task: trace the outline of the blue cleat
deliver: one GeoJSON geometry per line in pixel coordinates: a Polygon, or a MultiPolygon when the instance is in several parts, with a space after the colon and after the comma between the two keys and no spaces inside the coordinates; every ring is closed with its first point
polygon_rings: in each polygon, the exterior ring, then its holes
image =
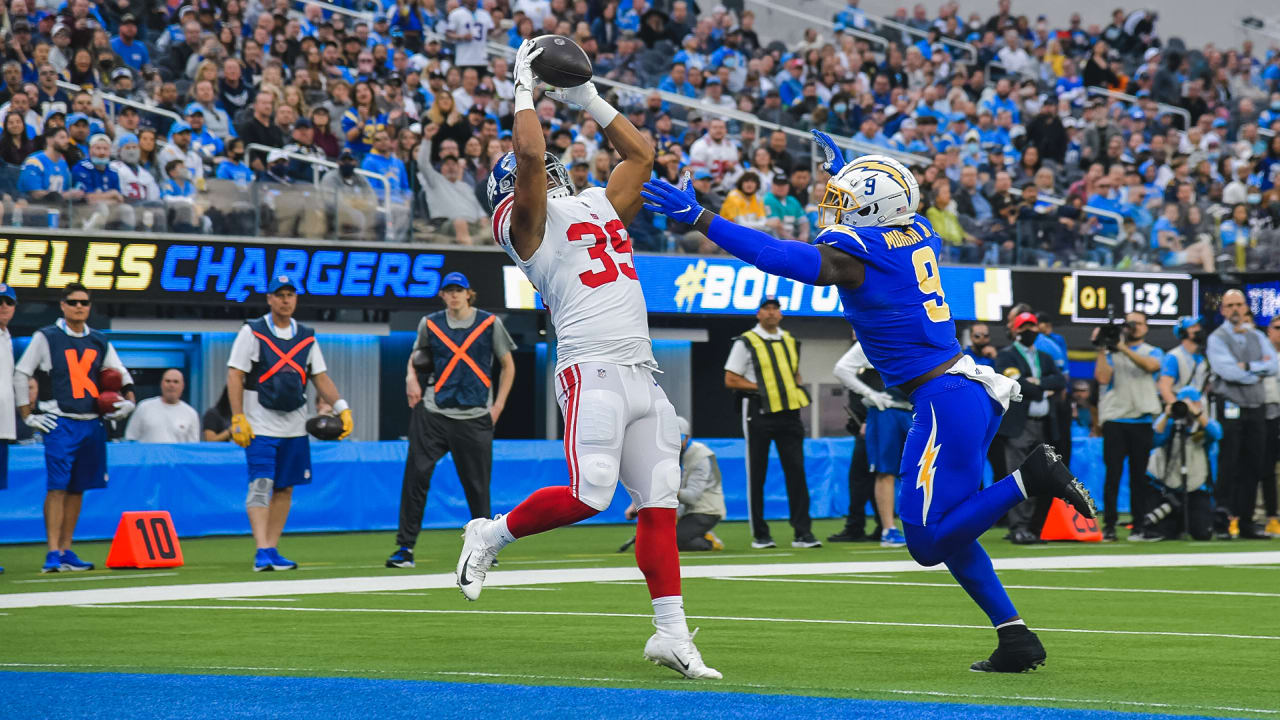
{"type": "Polygon", "coordinates": [[[46,557],[46,561],[41,570],[42,573],[54,573],[62,571],[62,565],[59,551],[54,550],[47,553],[46,557]]]}
{"type": "Polygon", "coordinates": [[[83,561],[71,550],[65,550],[60,553],[61,570],[75,572],[91,570],[96,566],[92,563],[83,561]]]}
{"type": "Polygon", "coordinates": [[[904,534],[899,530],[895,528],[888,528],[883,531],[881,537],[880,545],[887,548],[892,547],[903,547],[907,544],[904,534]]]}
{"type": "Polygon", "coordinates": [[[275,547],[268,550],[271,556],[275,570],[294,570],[298,568],[298,564],[288,559],[281,555],[275,547]]]}
{"type": "Polygon", "coordinates": [[[391,555],[386,562],[386,567],[391,568],[411,568],[415,567],[413,549],[408,547],[401,547],[391,555]]]}
{"type": "Polygon", "coordinates": [[[256,550],[253,569],[255,572],[272,571],[275,569],[272,556],[268,549],[260,548],[256,550]]]}

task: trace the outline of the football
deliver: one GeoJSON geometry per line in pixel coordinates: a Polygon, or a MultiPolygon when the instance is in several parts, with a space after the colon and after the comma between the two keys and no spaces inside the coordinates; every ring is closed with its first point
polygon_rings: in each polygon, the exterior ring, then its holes
{"type": "Polygon", "coordinates": [[[112,392],[117,393],[122,390],[123,382],[123,377],[119,370],[112,368],[105,368],[100,371],[98,382],[99,390],[103,392],[112,392]]]}
{"type": "Polygon", "coordinates": [[[583,84],[592,78],[593,72],[591,62],[584,50],[571,39],[561,35],[548,35],[535,38],[535,47],[543,49],[542,53],[531,61],[531,68],[540,79],[549,85],[559,88],[572,88],[583,84]]]}
{"type": "Polygon", "coordinates": [[[319,415],[309,419],[305,425],[306,431],[316,439],[329,441],[338,439],[343,431],[343,425],[340,418],[332,415],[319,415]]]}
{"type": "Polygon", "coordinates": [[[102,390],[96,399],[97,412],[101,415],[106,415],[115,411],[114,404],[124,399],[117,391],[102,390]]]}
{"type": "Polygon", "coordinates": [[[424,349],[420,349],[413,352],[411,356],[411,363],[416,373],[426,376],[430,376],[434,369],[434,365],[432,356],[429,350],[424,349]]]}

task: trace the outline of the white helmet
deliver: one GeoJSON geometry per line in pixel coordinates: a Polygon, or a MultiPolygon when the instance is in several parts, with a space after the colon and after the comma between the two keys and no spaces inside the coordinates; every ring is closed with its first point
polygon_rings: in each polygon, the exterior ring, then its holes
{"type": "Polygon", "coordinates": [[[895,159],[882,155],[866,155],[847,165],[836,175],[828,180],[823,200],[819,204],[818,226],[823,227],[840,224],[852,226],[880,226],[909,225],[913,220],[919,204],[920,191],[917,181],[909,170],[895,159]]]}

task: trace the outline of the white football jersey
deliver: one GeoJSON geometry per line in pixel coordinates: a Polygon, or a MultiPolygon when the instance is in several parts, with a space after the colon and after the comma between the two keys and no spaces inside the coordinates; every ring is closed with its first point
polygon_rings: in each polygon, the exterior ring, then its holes
{"type": "Polygon", "coordinates": [[[647,323],[647,308],[636,272],[628,233],[602,188],[589,188],[576,196],[548,199],[543,241],[529,260],[521,260],[512,245],[509,234],[514,194],[500,202],[493,215],[494,238],[523,271],[540,294],[555,327],[558,342],[556,372],[575,364],[591,361],[630,365],[644,365],[656,368],[647,323]]]}
{"type": "Polygon", "coordinates": [[[117,172],[119,178],[120,190],[127,201],[157,201],[161,199],[158,185],[150,172],[140,166],[135,171],[122,161],[117,160],[111,162],[110,167],[117,172]]]}

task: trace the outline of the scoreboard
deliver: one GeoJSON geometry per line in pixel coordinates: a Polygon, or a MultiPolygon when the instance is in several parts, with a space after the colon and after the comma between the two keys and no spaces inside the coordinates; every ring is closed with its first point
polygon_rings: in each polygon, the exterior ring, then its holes
{"type": "Polygon", "coordinates": [[[1117,318],[1131,312],[1144,312],[1150,325],[1173,325],[1181,316],[1199,316],[1198,280],[1187,274],[1157,274],[1078,271],[1071,274],[1075,300],[1072,315],[1073,322],[1090,323],[1106,323],[1109,309],[1113,307],[1117,318]]]}

